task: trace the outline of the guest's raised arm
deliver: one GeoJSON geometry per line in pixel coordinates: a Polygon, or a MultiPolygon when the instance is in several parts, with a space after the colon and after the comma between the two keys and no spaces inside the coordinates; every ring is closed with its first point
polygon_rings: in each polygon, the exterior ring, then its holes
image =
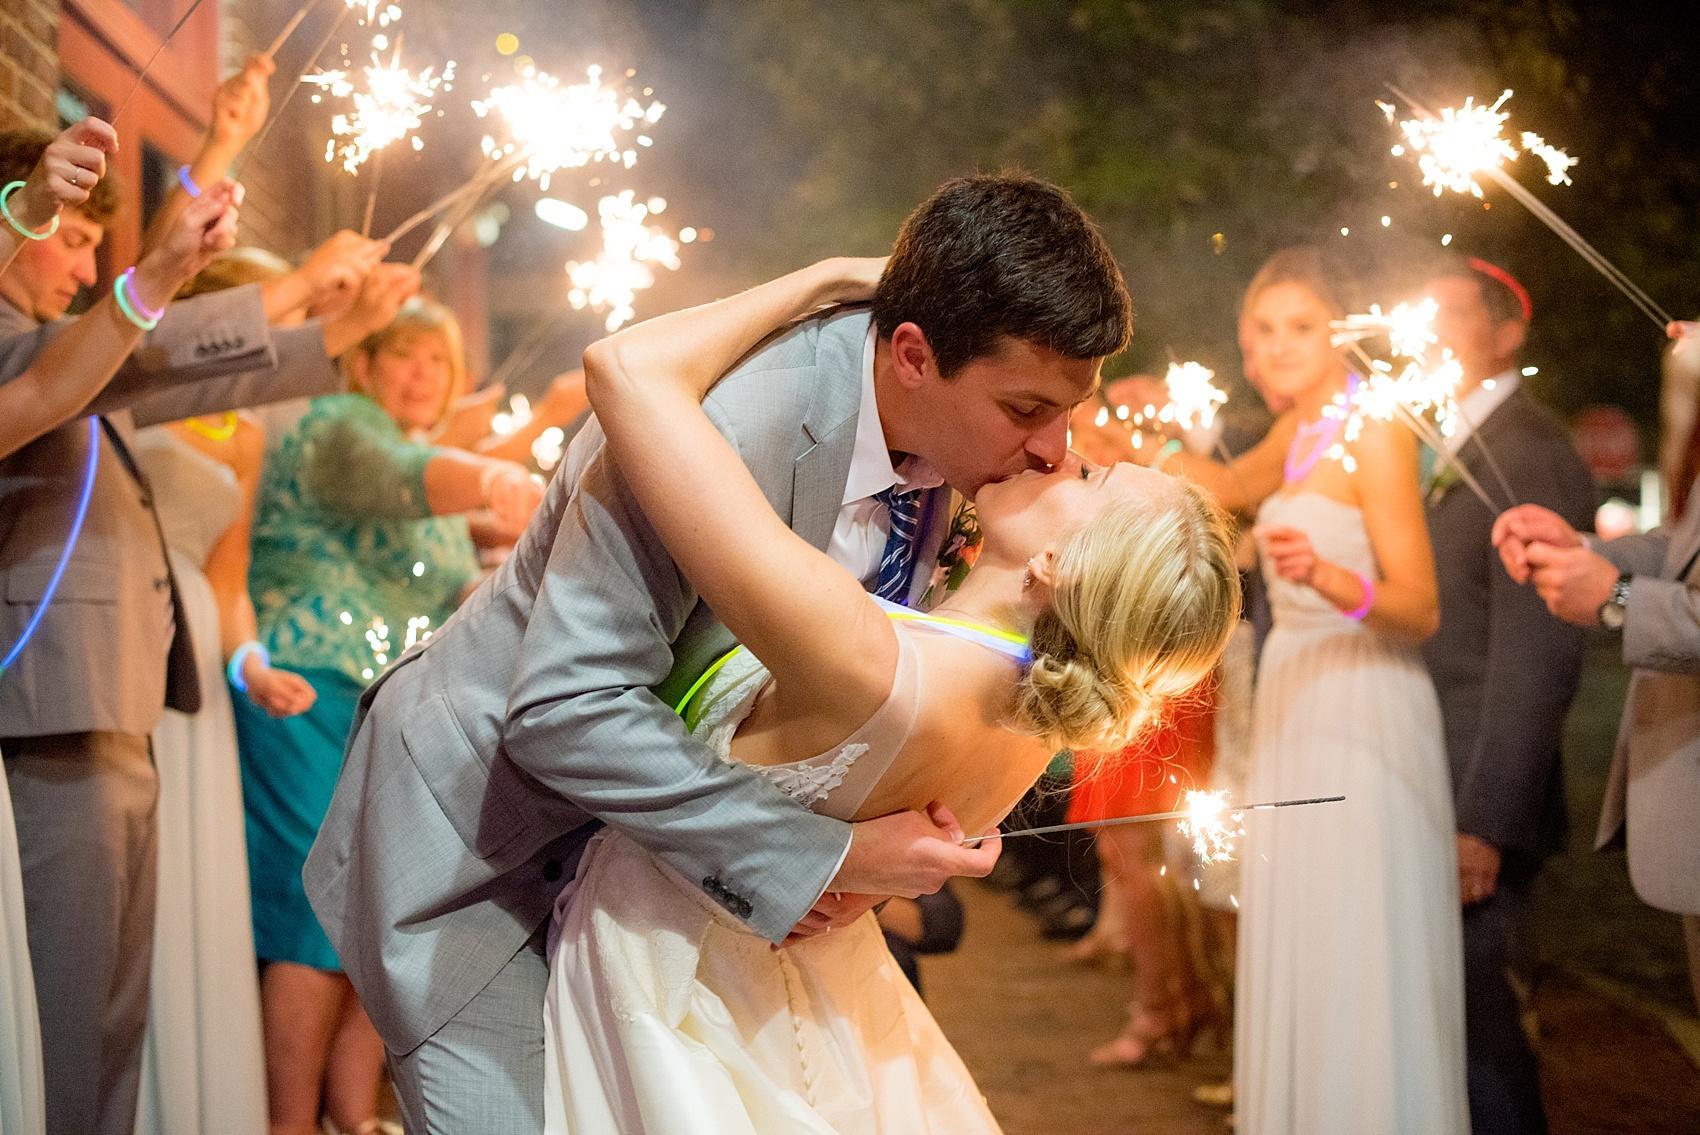
{"type": "Polygon", "coordinates": [[[0,274],[7,268],[26,241],[45,238],[55,231],[61,209],[81,206],[104,175],[107,156],[118,151],[116,131],[106,122],[90,116],[61,132],[47,147],[26,180],[6,186],[0,200],[6,224],[0,226],[0,274]]]}
{"type": "Polygon", "coordinates": [[[118,278],[113,287],[88,314],[54,340],[19,377],[0,386],[0,457],[6,456],[76,415],[101,391],[177,291],[218,253],[234,246],[239,188],[225,181],[212,188],[180,214],[178,221],[161,245],[144,256],[141,262],[118,278]]]}

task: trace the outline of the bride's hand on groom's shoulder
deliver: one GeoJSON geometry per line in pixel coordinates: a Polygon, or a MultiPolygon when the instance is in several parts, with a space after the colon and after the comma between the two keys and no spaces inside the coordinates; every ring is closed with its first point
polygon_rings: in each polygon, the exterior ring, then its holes
{"type": "Polygon", "coordinates": [[[859,895],[915,897],[936,892],[952,876],[983,877],[995,866],[1001,846],[999,839],[987,839],[974,846],[963,846],[965,834],[949,809],[935,802],[924,812],[906,811],[854,824],[850,850],[828,891],[859,895]]]}

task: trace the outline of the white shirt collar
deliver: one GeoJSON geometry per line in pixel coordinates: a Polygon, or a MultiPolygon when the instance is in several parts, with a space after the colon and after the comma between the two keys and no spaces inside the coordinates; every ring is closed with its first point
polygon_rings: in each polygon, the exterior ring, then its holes
{"type": "Polygon", "coordinates": [[[841,504],[846,505],[869,498],[886,489],[899,485],[909,488],[932,488],[942,484],[942,480],[922,458],[911,455],[903,461],[901,470],[894,468],[879,415],[874,378],[874,365],[878,326],[871,323],[865,341],[862,362],[862,390],[851,462],[841,504]]]}
{"type": "Polygon", "coordinates": [[[1480,427],[1517,389],[1520,383],[1520,372],[1513,367],[1488,378],[1457,401],[1459,410],[1453,434],[1447,439],[1447,453],[1456,455],[1475,428],[1480,427]]]}

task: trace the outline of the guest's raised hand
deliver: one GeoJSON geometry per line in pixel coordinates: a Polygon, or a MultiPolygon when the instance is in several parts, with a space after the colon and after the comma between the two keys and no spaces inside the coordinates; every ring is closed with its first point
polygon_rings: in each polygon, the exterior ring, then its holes
{"type": "Polygon", "coordinates": [[[226,79],[214,94],[209,132],[216,143],[235,147],[245,145],[263,126],[270,112],[269,81],[276,68],[272,59],[263,53],[255,53],[248,57],[242,70],[226,79]]]}
{"type": "Polygon", "coordinates": [[[235,245],[242,187],[228,178],[210,187],[179,211],[165,235],[137,264],[134,283],[141,298],[151,306],[163,306],[179,288],[207,266],[214,257],[235,245]]]}
{"type": "Polygon", "coordinates": [[[21,223],[30,229],[39,229],[51,223],[63,207],[78,207],[87,202],[91,193],[105,173],[107,157],[118,150],[117,134],[109,124],[97,118],[89,117],[65,129],[51,142],[10,204],[11,210],[21,223]]]}
{"type": "Polygon", "coordinates": [[[388,252],[388,244],[365,237],[351,230],[341,230],[319,245],[293,275],[298,275],[306,287],[305,306],[317,310],[345,306],[357,296],[363,284],[388,252]]]}
{"type": "Polygon", "coordinates": [[[1491,531],[1491,542],[1498,550],[1507,572],[1514,581],[1520,584],[1528,582],[1530,574],[1527,553],[1529,545],[1538,542],[1557,548],[1581,546],[1581,536],[1561,517],[1549,509],[1538,505],[1526,504],[1509,509],[1497,518],[1491,531]]]}
{"type": "Polygon", "coordinates": [[[1666,331],[1668,337],[1673,340],[1700,340],[1700,321],[1672,321],[1667,324],[1666,331]]]}
{"type": "Polygon", "coordinates": [[[936,892],[951,876],[983,877],[995,866],[1002,843],[994,835],[971,847],[962,845],[965,835],[951,811],[942,804],[933,803],[926,812],[906,811],[854,824],[850,850],[828,890],[847,894],[894,895],[911,898],[936,892]]]}
{"type": "Polygon", "coordinates": [[[1581,545],[1558,547],[1539,541],[1528,545],[1525,553],[1531,578],[1540,597],[1555,617],[1581,627],[1595,627],[1599,625],[1598,611],[1611,595],[1620,573],[1618,567],[1602,556],[1581,545]]]}
{"type": "Polygon", "coordinates": [[[1312,542],[1306,533],[1298,529],[1285,526],[1269,526],[1256,529],[1263,553],[1279,578],[1308,586],[1312,584],[1318,561],[1312,542]]]}
{"type": "Polygon", "coordinates": [[[247,687],[246,695],[253,704],[275,719],[298,715],[310,709],[316,701],[316,691],[306,679],[290,671],[274,669],[264,664],[256,657],[250,656],[248,662],[257,664],[251,673],[246,673],[247,687]]]}
{"type": "Polygon", "coordinates": [[[326,320],[324,330],[327,353],[336,358],[356,345],[367,336],[389,325],[404,302],[418,292],[420,285],[420,272],[409,265],[397,263],[379,263],[365,278],[354,300],[345,310],[326,320]]]}

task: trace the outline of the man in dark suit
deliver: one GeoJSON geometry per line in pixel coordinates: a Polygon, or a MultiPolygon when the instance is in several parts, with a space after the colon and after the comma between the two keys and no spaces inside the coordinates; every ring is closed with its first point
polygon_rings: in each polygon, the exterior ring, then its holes
{"type": "Polygon", "coordinates": [[[1512,945],[1526,916],[1532,882],[1544,857],[1563,846],[1565,823],[1560,760],[1562,725],[1581,674],[1582,632],[1550,619],[1534,589],[1517,586],[1501,568],[1490,538],[1495,514],[1464,486],[1447,458],[1460,462],[1498,504],[1540,503],[1580,528],[1590,527],[1595,497],[1592,479],[1560,424],[1521,389],[1518,359],[1532,313],[1526,291],[1497,266],[1460,257],[1439,264],[1422,291],[1440,304],[1435,330],[1463,367],[1458,428],[1431,474],[1426,506],[1440,589],[1441,624],[1423,648],[1441,703],[1454,791],[1464,941],[1469,1105],[1475,1135],[1537,1135],[1546,1131],[1536,1061],[1521,1028],[1519,1005],[1509,980],[1512,945]]]}

